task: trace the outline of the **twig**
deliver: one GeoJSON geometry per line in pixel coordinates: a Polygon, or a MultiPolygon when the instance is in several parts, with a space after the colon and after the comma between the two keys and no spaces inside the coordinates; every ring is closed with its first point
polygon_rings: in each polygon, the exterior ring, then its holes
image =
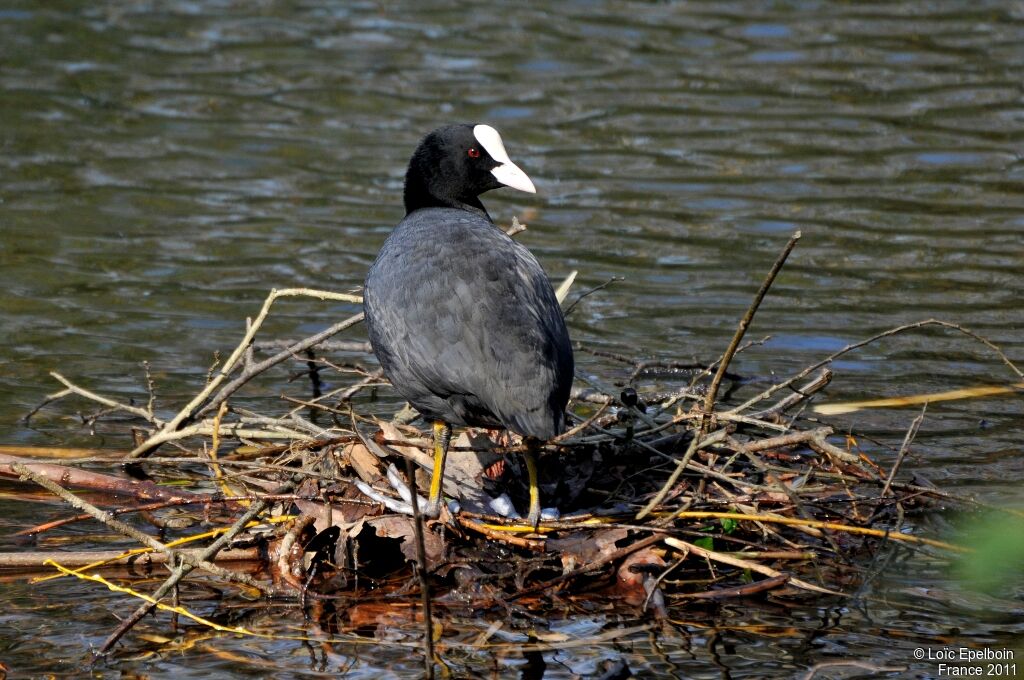
{"type": "Polygon", "coordinates": [[[903,672],[907,670],[907,666],[892,667],[882,666],[866,662],[858,661],[833,661],[815,664],[798,680],[811,680],[817,675],[818,671],[830,668],[835,668],[850,667],[871,672],[873,674],[884,673],[903,672]]]}
{"type": "MultiPolygon", "coordinates": [[[[169,422],[159,431],[129,453],[125,458],[133,459],[147,455],[163,442],[168,441],[167,435],[178,429],[184,424],[215,408],[256,375],[284,361],[329,337],[363,320],[363,313],[356,314],[252,366],[245,370],[236,378],[227,384],[212,398],[210,396],[227,377],[230,370],[248,345],[263,319],[270,305],[275,298],[294,289],[284,291],[273,291],[253,326],[229,360],[199,393],[169,422]]],[[[347,299],[355,296],[348,296],[340,299],[347,299]]]]}
{"type": "MultiPolygon", "coordinates": [[[[100,656],[106,654],[120,638],[154,608],[155,604],[176,586],[194,567],[190,561],[179,564],[172,574],[152,595],[153,602],[146,602],[138,607],[133,614],[122,622],[118,627],[105,641],[95,655],[100,656]]],[[[261,499],[251,504],[250,508],[223,534],[202,552],[195,562],[203,563],[213,558],[243,529],[267,507],[268,501],[261,499]]],[[[279,493],[289,492],[296,482],[294,478],[275,491],[279,493]]],[[[260,586],[261,591],[266,590],[266,586],[260,586]]]]}
{"type": "Polygon", "coordinates": [[[414,531],[416,545],[417,569],[421,591],[421,600],[423,609],[425,638],[424,643],[424,666],[427,680],[431,680],[435,677],[432,602],[429,586],[424,535],[423,518],[420,510],[415,473],[415,466],[411,458],[406,458],[405,463],[410,489],[410,503],[413,511],[414,531]]]}
{"type": "MultiPolygon", "coordinates": [[[[518,536],[509,531],[500,531],[491,525],[470,518],[471,513],[463,511],[455,516],[459,526],[476,532],[489,539],[536,552],[543,552],[545,548],[545,540],[518,536]]],[[[515,529],[533,534],[535,530],[531,527],[516,527],[515,529]]]]}
{"type": "MultiPolygon", "coordinates": [[[[190,492],[185,490],[161,487],[150,481],[137,481],[60,464],[37,462],[31,459],[0,454],[0,478],[12,477],[20,475],[15,468],[19,465],[30,466],[36,475],[42,476],[52,481],[57,480],[66,485],[119,495],[145,501],[175,501],[204,502],[209,499],[208,495],[190,492]]],[[[109,464],[109,459],[101,461],[109,464]]]]}
{"type": "Polygon", "coordinates": [[[962,554],[972,552],[969,549],[949,543],[908,534],[894,533],[884,530],[870,528],[817,520],[808,520],[771,514],[749,514],[717,512],[713,511],[688,511],[676,513],[675,517],[682,519],[729,519],[739,521],[747,520],[751,521],[832,530],[855,534],[871,536],[893,541],[924,545],[962,554]]]}
{"type": "MultiPolygon", "coordinates": [[[[370,354],[373,351],[369,342],[361,341],[325,341],[317,344],[315,348],[322,352],[354,352],[370,354]]],[[[288,348],[300,341],[299,340],[289,339],[279,339],[266,341],[254,342],[251,347],[258,351],[264,351],[288,348]]]]}
{"type": "Polygon", "coordinates": [[[880,495],[880,499],[884,499],[889,492],[894,479],[907,454],[913,441],[916,436],[925,416],[927,409],[927,402],[922,408],[920,413],[912,422],[907,431],[895,461],[886,480],[880,495]]]}
{"type": "Polygon", "coordinates": [[[13,467],[15,471],[61,498],[71,506],[88,514],[111,529],[131,538],[154,550],[166,553],[173,559],[175,555],[194,567],[198,567],[225,579],[239,582],[265,592],[268,587],[246,575],[227,570],[207,561],[203,558],[195,558],[173,550],[151,536],[129,525],[114,518],[90,503],[73,494],[44,476],[34,472],[24,465],[16,463],[13,467]]]}
{"type": "MultiPolygon", "coordinates": [[[[245,428],[242,423],[221,424],[220,433],[238,438],[255,439],[295,439],[307,441],[311,441],[315,438],[307,434],[279,427],[274,430],[245,428]]],[[[131,454],[146,446],[156,447],[164,443],[188,438],[194,436],[207,436],[213,433],[213,425],[210,421],[205,420],[176,430],[168,430],[162,431],[152,436],[131,453],[125,457],[129,459],[138,457],[131,454]]]]}
{"type": "Polygon", "coordinates": [[[763,419],[780,414],[809,398],[829,384],[833,376],[833,372],[824,367],[820,372],[804,385],[794,389],[793,393],[780,400],[768,408],[749,415],[754,418],[763,419]]]}
{"type": "MultiPolygon", "coordinates": [[[[719,387],[730,362],[760,305],[791,252],[801,237],[801,232],[797,231],[792,236],[773,265],[740,323],[720,363],[705,397],[703,407],[703,413],[709,418],[712,412],[719,387]]],[[[708,418],[704,418],[701,422],[700,433],[707,432],[708,418]]]]}
{"type": "Polygon", "coordinates": [[[727,429],[723,429],[702,438],[699,433],[695,433],[685,454],[678,462],[675,469],[656,495],[645,506],[635,517],[636,520],[641,520],[663,502],[665,498],[676,483],[684,470],[690,463],[697,450],[719,442],[725,439],[729,434],[727,429]]]}
{"type": "Polygon", "coordinates": [[[779,575],[744,585],[732,587],[685,594],[681,596],[685,599],[697,599],[714,600],[745,597],[784,586],[790,581],[791,577],[788,573],[780,573],[779,575]]]}
{"type": "Polygon", "coordinates": [[[594,570],[602,566],[627,556],[643,548],[665,539],[661,529],[650,527],[644,528],[655,533],[621,549],[605,554],[578,568],[536,585],[518,591],[507,597],[509,601],[528,595],[549,590],[557,585],[575,577],[594,570]]]}
{"type": "MultiPolygon", "coordinates": [[[[42,569],[48,560],[53,560],[68,568],[81,568],[97,562],[104,562],[106,567],[131,567],[142,569],[152,565],[173,563],[173,559],[166,553],[158,552],[149,552],[140,554],[117,550],[95,551],[52,551],[0,553],[0,569],[42,569]]],[[[261,548],[254,547],[222,551],[217,557],[217,562],[238,562],[261,561],[261,548]]],[[[176,550],[177,554],[188,553],[197,558],[201,555],[201,549],[176,550]]]]}
{"type": "MultiPolygon", "coordinates": [[[[73,393],[112,408],[130,413],[158,426],[162,426],[163,422],[154,416],[152,412],[145,409],[115,401],[78,386],[74,384],[57,372],[50,372],[50,375],[66,387],[65,392],[73,393]]],[[[57,395],[49,395],[46,400],[53,401],[57,395]]]]}
{"type": "Polygon", "coordinates": [[[146,408],[149,418],[152,423],[155,419],[155,413],[154,409],[155,405],[156,397],[155,383],[151,373],[149,361],[142,361],[148,397],[146,408]]]}
{"type": "MultiPolygon", "coordinates": [[[[555,291],[556,299],[560,305],[563,303],[569,292],[578,274],[578,270],[572,270],[561,283],[555,291]]],[[[567,315],[568,312],[564,312],[563,316],[567,315]]]]}
{"type": "Polygon", "coordinates": [[[771,396],[780,390],[804,378],[812,372],[829,364],[837,358],[851,351],[855,350],[884,338],[908,331],[928,326],[938,326],[958,331],[980,342],[993,350],[1010,369],[1020,378],[1024,378],[1024,373],[1003,353],[1001,349],[989,340],[958,324],[932,318],[921,321],[892,328],[847,346],[835,352],[818,362],[807,367],[794,376],[769,388],[729,411],[728,413],[737,413],[746,409],[754,404],[771,396]]]}
{"type": "MultiPolygon", "coordinates": [[[[784,573],[752,561],[740,559],[730,555],[706,549],[689,542],[672,537],[665,537],[664,542],[673,548],[689,551],[693,554],[728,565],[757,572],[776,579],[784,573]]],[[[788,582],[797,587],[819,593],[837,596],[846,596],[843,593],[809,583],[796,578],[790,577],[788,582]]]]}
{"type": "Polygon", "coordinates": [[[613,276],[603,283],[589,289],[579,294],[575,300],[565,309],[564,314],[567,317],[583,299],[607,287],[615,282],[625,280],[621,277],[613,276]]]}
{"type": "Polygon", "coordinates": [[[868,400],[822,404],[814,407],[813,412],[824,415],[836,415],[852,413],[866,408],[897,407],[993,396],[1008,394],[1019,393],[1024,389],[1024,381],[1007,385],[989,385],[932,393],[918,394],[901,397],[884,398],[868,400]]]}
{"type": "MultiPolygon", "coordinates": [[[[808,442],[809,446],[819,453],[837,458],[847,463],[856,464],[860,462],[860,458],[828,442],[826,438],[831,432],[831,428],[812,430],[813,435],[808,442]]],[[[871,472],[868,468],[864,468],[866,472],[871,472]]]]}
{"type": "Polygon", "coordinates": [[[513,216],[511,224],[509,228],[504,231],[510,237],[527,230],[527,225],[520,223],[517,216],[513,216]]]}
{"type": "Polygon", "coordinates": [[[72,389],[65,389],[45,396],[42,401],[30,410],[22,419],[22,422],[25,426],[29,424],[33,416],[46,406],[51,403],[73,394],[72,389]]]}
{"type": "MultiPolygon", "coordinates": [[[[232,504],[242,502],[247,504],[259,498],[272,501],[319,500],[319,496],[310,497],[293,494],[262,495],[258,497],[252,493],[247,495],[215,496],[205,496],[193,498],[181,498],[161,501],[137,506],[112,509],[107,511],[108,515],[115,516],[136,513],[144,513],[167,508],[191,505],[232,504]]],[[[47,522],[14,532],[13,536],[33,536],[70,524],[90,519],[91,515],[87,513],[75,515],[47,522]]],[[[62,564],[68,565],[62,560],[62,564]]]]}
{"type": "Polygon", "coordinates": [[[550,443],[557,443],[565,441],[587,428],[600,418],[605,413],[611,402],[610,400],[600,405],[593,415],[574,426],[552,439],[550,443]]]}

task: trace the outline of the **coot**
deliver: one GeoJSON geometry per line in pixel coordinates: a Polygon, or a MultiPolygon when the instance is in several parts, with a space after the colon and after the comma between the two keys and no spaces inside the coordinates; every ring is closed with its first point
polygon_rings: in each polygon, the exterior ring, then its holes
{"type": "Polygon", "coordinates": [[[478,196],[502,185],[535,194],[533,181],[509,159],[499,134],[492,126],[459,124],[440,128],[427,135],[414,152],[405,177],[404,196],[406,215],[383,245],[365,280],[364,307],[371,346],[393,387],[433,424],[434,466],[425,515],[439,515],[444,466],[452,425],[505,428],[524,436],[530,488],[529,522],[536,527],[541,516],[534,452],[540,442],[562,433],[574,367],[573,355],[563,315],[550,281],[533,255],[494,224],[478,196]]]}

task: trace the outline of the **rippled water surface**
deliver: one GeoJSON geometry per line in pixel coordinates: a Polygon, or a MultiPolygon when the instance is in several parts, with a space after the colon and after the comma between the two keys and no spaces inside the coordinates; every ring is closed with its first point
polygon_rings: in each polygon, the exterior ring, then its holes
{"type": "MultiPolygon", "coordinates": [[[[756,381],[788,375],[845,345],[890,327],[933,316],[965,325],[1024,364],[1024,8],[1017,2],[687,2],[439,3],[171,2],[7,3],[0,13],[0,444],[120,447],[127,442],[77,426],[74,405],[44,411],[28,429],[18,419],[57,385],[47,374],[53,369],[120,399],[146,399],[141,361],[149,361],[164,408],[177,406],[201,383],[215,351],[231,349],[270,287],[356,288],[390,228],[402,217],[401,181],[409,154],[423,133],[448,121],[486,121],[500,129],[511,155],[535,179],[537,196],[497,191],[484,199],[498,222],[518,215],[531,228],[519,237],[557,279],[578,268],[580,289],[623,278],[581,302],[569,319],[574,339],[591,348],[649,358],[710,361],[720,354],[771,263],[789,236],[800,229],[803,238],[755,320],[749,336],[771,340],[738,356],[733,368],[756,381]]],[[[856,608],[800,611],[724,607],[715,621],[737,626],[711,633],[697,622],[678,621],[670,633],[639,633],[599,646],[542,654],[548,677],[590,676],[605,658],[625,658],[634,672],[734,678],[789,677],[818,663],[850,658],[935,676],[936,665],[913,660],[912,649],[941,643],[1023,647],[1022,602],[964,594],[939,563],[901,552],[856,608]]],[[[932,405],[905,470],[990,503],[1021,505],[1023,401],[1018,397],[932,405]]],[[[6,583],[0,591],[0,662],[31,672],[77,673],[83,650],[100,642],[130,606],[94,585],[6,583]]],[[[1015,376],[991,350],[956,332],[928,330],[874,344],[838,362],[829,400],[927,392],[1009,381],[1015,376]]],[[[386,646],[311,652],[302,645],[214,638],[175,657],[133,655],[116,667],[158,676],[197,677],[213,673],[280,674],[416,674],[419,665],[386,646]]],[[[886,464],[915,411],[879,411],[835,418],[832,424],[871,435],[864,443],[886,464]]],[[[355,311],[341,303],[285,302],[267,327],[267,337],[299,337],[355,311]]],[[[484,651],[450,660],[458,674],[536,674],[537,657],[484,651]]],[[[28,506],[0,499],[0,550],[15,550],[7,535],[34,516],[66,513],[55,505],[28,506]]],[[[581,614],[551,626],[568,637],[597,635],[614,621],[581,614]]],[[[580,354],[580,372],[616,381],[625,370],[609,359],[580,354]]],[[[281,392],[283,370],[266,394],[281,392]]]]}

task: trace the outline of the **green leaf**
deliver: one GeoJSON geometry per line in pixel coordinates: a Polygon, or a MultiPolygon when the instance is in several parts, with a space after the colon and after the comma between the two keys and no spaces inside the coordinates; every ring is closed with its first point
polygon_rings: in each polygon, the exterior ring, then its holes
{"type": "Polygon", "coordinates": [[[693,541],[693,544],[697,546],[706,550],[714,550],[714,545],[712,537],[703,537],[693,541]]]}
{"type": "Polygon", "coordinates": [[[961,581],[975,591],[990,594],[1004,593],[1020,587],[1024,580],[1020,566],[1024,561],[1024,522],[1019,516],[1008,513],[991,513],[984,516],[972,518],[963,528],[966,545],[974,552],[961,558],[957,566],[961,581]]]}

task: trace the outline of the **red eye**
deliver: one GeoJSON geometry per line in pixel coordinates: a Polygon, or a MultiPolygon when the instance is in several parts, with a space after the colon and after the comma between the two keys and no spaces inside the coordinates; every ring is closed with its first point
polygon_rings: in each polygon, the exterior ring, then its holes
{"type": "Polygon", "coordinates": [[[468,151],[468,156],[475,159],[480,157],[480,152],[477,148],[471,147],[468,151]]]}

